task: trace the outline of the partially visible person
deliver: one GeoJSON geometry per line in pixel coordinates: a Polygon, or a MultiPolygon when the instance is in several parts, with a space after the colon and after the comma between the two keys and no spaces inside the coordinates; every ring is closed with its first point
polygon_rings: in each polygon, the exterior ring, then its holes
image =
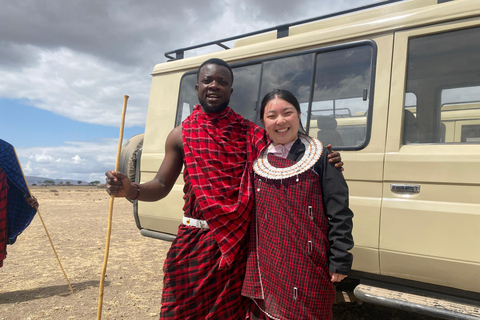
{"type": "Polygon", "coordinates": [[[7,234],[8,234],[7,227],[7,200],[8,184],[5,175],[0,166],[0,267],[4,266],[3,265],[3,261],[6,256],[7,234]]]}
{"type": "Polygon", "coordinates": [[[168,135],[165,146],[165,157],[154,179],[143,184],[132,184],[124,174],[116,172],[106,172],[106,186],[109,194],[144,201],[155,201],[164,198],[171,190],[184,165],[184,187],[185,199],[183,223],[179,226],[178,234],[167,255],[164,265],[164,279],[160,319],[241,319],[245,314],[245,300],[240,295],[246,260],[246,250],[245,235],[247,231],[252,207],[252,178],[251,164],[258,154],[256,150],[266,144],[264,130],[234,112],[228,105],[232,91],[233,73],[228,64],[219,59],[209,59],[199,67],[195,88],[200,103],[186,119],[168,135]]]}
{"type": "Polygon", "coordinates": [[[17,238],[28,226],[36,213],[39,205],[35,197],[31,196],[28,188],[15,152],[13,146],[5,141],[0,139],[0,267],[2,267],[7,254],[7,244],[14,244],[17,238]]]}
{"type": "MultiPolygon", "coordinates": [[[[184,218],[164,263],[164,278],[160,319],[196,320],[201,319],[240,319],[244,318],[247,299],[241,297],[242,282],[245,272],[247,247],[246,236],[253,204],[252,171],[251,165],[267,141],[264,130],[237,114],[228,105],[233,85],[233,73],[229,65],[221,59],[209,59],[199,67],[195,89],[200,103],[181,125],[173,129],[168,136],[165,145],[165,157],[154,179],[142,184],[131,183],[125,174],[111,171],[106,172],[106,188],[110,195],[144,201],[156,201],[162,199],[170,192],[184,165],[184,218]]],[[[330,160],[342,165],[338,152],[330,160]]]]}
{"type": "Polygon", "coordinates": [[[272,142],[261,151],[253,166],[255,174],[254,181],[256,211],[251,223],[251,231],[246,274],[241,295],[251,298],[247,312],[247,319],[253,320],[264,319],[332,319],[332,309],[335,296],[334,283],[340,281],[346,277],[351,268],[353,256],[349,251],[353,246],[352,227],[353,214],[349,207],[347,185],[340,170],[328,162],[329,151],[319,140],[300,133],[303,130],[300,123],[300,106],[293,94],[288,91],[277,89],[266,95],[261,104],[261,120],[272,142]]]}

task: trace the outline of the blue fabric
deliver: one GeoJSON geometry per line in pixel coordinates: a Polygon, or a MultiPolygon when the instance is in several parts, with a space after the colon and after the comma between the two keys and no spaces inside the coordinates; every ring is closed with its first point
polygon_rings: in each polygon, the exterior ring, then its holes
{"type": "Polygon", "coordinates": [[[17,238],[28,226],[36,214],[36,209],[27,204],[24,198],[26,196],[30,196],[29,190],[19,163],[12,145],[1,139],[0,140],[0,166],[5,174],[6,175],[9,188],[7,195],[7,223],[8,235],[7,244],[13,244],[17,238]]]}

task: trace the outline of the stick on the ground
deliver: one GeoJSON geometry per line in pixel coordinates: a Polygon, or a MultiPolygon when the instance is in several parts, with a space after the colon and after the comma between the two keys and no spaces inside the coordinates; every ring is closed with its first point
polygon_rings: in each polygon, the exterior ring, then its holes
{"type": "MultiPolygon", "coordinates": [[[[71,291],[71,293],[73,293],[73,289],[64,270],[52,241],[46,226],[42,217],[39,209],[37,207],[37,213],[39,217],[44,228],[50,243],[59,265],[62,271],[71,291]]],[[[29,194],[30,197],[33,197],[26,179],[21,166],[17,155],[15,149],[14,149],[17,160],[18,163],[27,187],[29,194]]]]}
{"type": "MultiPolygon", "coordinates": [[[[99,298],[97,316],[97,320],[100,320],[102,311],[103,297],[104,283],[107,265],[108,259],[110,242],[112,221],[113,211],[114,198],[113,194],[110,198],[109,207],[108,221],[106,241],[104,259],[101,277],[100,281],[99,294],[99,298]]],[[[124,95],[123,109],[122,113],[120,131],[119,139],[116,158],[115,171],[119,171],[119,162],[122,144],[125,118],[127,103],[129,96],[128,95],[124,95]]]]}
{"type": "Polygon", "coordinates": [[[43,225],[50,243],[55,255],[61,269],[72,293],[74,293],[73,289],[63,268],[59,258],[52,241],[45,224],[39,210],[37,208],[37,213],[43,225]]]}

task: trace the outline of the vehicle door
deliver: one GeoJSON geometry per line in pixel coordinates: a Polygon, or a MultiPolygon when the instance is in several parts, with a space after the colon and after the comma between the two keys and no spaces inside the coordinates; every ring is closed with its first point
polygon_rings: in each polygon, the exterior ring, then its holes
{"type": "Polygon", "coordinates": [[[383,275],[409,279],[477,292],[480,287],[480,235],[480,125],[479,108],[480,96],[480,20],[471,19],[464,21],[420,28],[399,32],[395,34],[386,149],[380,231],[380,268],[383,275]],[[449,107],[450,104],[469,105],[467,111],[449,107]]]}

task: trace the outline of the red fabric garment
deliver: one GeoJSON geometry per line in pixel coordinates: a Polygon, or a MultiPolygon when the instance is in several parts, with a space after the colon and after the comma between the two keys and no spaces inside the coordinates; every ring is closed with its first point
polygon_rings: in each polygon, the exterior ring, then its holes
{"type": "Polygon", "coordinates": [[[263,300],[259,300],[255,301],[251,300],[247,303],[247,309],[246,320],[268,320],[272,318],[267,317],[263,311],[261,311],[265,309],[264,305],[263,300]],[[261,304],[260,308],[257,304],[258,303],[262,303],[261,304]]]}
{"type": "MultiPolygon", "coordinates": [[[[246,274],[241,294],[255,299],[269,317],[276,319],[331,319],[335,292],[329,276],[327,253],[329,249],[328,232],[328,219],[324,213],[320,180],[318,175],[310,169],[297,176],[281,180],[267,179],[257,175],[255,181],[256,218],[252,219],[251,234],[246,274]],[[312,219],[309,214],[308,206],[312,207],[312,219]]],[[[272,166],[284,168],[293,165],[294,161],[269,154],[268,159],[272,166]]]]}
{"type": "Polygon", "coordinates": [[[4,266],[3,265],[3,261],[6,256],[7,232],[7,197],[8,185],[6,177],[4,173],[0,167],[0,267],[4,266]]]}
{"type": "Polygon", "coordinates": [[[221,253],[212,232],[182,225],[179,229],[178,235],[169,251],[163,268],[165,273],[160,320],[197,320],[201,319],[220,320],[235,320],[244,318],[248,298],[241,296],[242,282],[245,272],[247,245],[241,245],[237,258],[230,269],[220,268],[221,253]]]}
{"type": "Polygon", "coordinates": [[[204,113],[198,104],[192,113],[183,123],[183,138],[185,158],[185,170],[190,180],[185,182],[185,208],[192,208],[191,213],[193,218],[206,220],[222,252],[222,259],[220,263],[220,268],[227,268],[232,266],[248,227],[253,202],[252,177],[252,163],[266,142],[264,130],[234,112],[229,106],[224,111],[217,113],[204,113]]]}

